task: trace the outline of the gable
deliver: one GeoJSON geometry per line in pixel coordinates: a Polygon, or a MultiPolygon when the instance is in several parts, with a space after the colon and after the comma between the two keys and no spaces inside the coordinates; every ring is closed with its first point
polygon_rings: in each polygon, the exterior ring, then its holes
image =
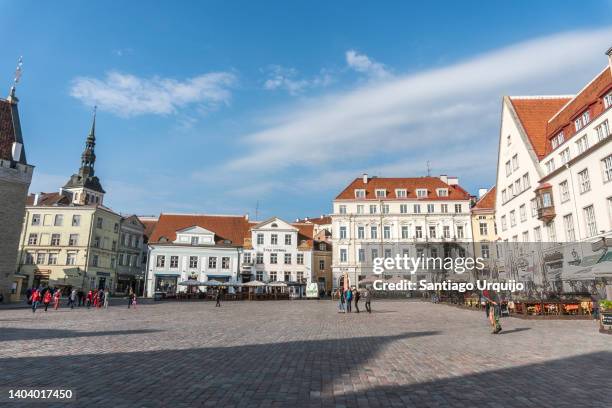
{"type": "Polygon", "coordinates": [[[285,230],[297,231],[298,229],[292,225],[277,217],[274,217],[269,219],[258,224],[251,229],[256,230],[285,230]]]}

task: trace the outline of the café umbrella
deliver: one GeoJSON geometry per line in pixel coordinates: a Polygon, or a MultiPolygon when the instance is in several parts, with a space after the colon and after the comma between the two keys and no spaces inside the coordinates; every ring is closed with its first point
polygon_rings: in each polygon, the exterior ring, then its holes
{"type": "Polygon", "coordinates": [[[180,286],[202,286],[206,283],[201,282],[197,280],[188,280],[177,283],[180,286]]]}

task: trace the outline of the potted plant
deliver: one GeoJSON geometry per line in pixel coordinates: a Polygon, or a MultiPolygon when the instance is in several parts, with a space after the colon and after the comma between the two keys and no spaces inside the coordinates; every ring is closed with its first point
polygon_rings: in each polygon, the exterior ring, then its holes
{"type": "Polygon", "coordinates": [[[612,300],[601,300],[599,303],[600,311],[599,315],[600,315],[600,333],[612,334],[612,300]]]}

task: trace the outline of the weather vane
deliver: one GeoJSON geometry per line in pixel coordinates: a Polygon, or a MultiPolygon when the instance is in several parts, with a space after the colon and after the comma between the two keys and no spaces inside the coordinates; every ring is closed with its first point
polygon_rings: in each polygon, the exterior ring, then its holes
{"type": "Polygon", "coordinates": [[[22,74],[23,58],[21,55],[18,60],[17,66],[15,71],[14,84],[15,85],[20,81],[22,74]]]}

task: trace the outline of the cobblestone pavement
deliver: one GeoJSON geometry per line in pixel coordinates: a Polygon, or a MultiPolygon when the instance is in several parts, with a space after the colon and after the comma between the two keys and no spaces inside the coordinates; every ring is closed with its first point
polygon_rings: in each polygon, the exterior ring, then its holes
{"type": "MultiPolygon", "coordinates": [[[[139,304],[137,311],[118,305],[107,310],[65,309],[34,314],[28,310],[0,310],[0,388],[5,395],[8,388],[71,388],[76,394],[76,400],[66,406],[146,407],[315,406],[378,407],[401,406],[424,407],[612,407],[612,337],[597,333],[594,321],[534,321],[503,318],[504,332],[491,336],[484,313],[419,302],[383,301],[373,303],[374,314],[338,314],[332,301],[289,301],[251,302],[225,302],[219,309],[212,302],[139,304]]],[[[45,406],[63,406],[55,402],[45,406]]]]}

